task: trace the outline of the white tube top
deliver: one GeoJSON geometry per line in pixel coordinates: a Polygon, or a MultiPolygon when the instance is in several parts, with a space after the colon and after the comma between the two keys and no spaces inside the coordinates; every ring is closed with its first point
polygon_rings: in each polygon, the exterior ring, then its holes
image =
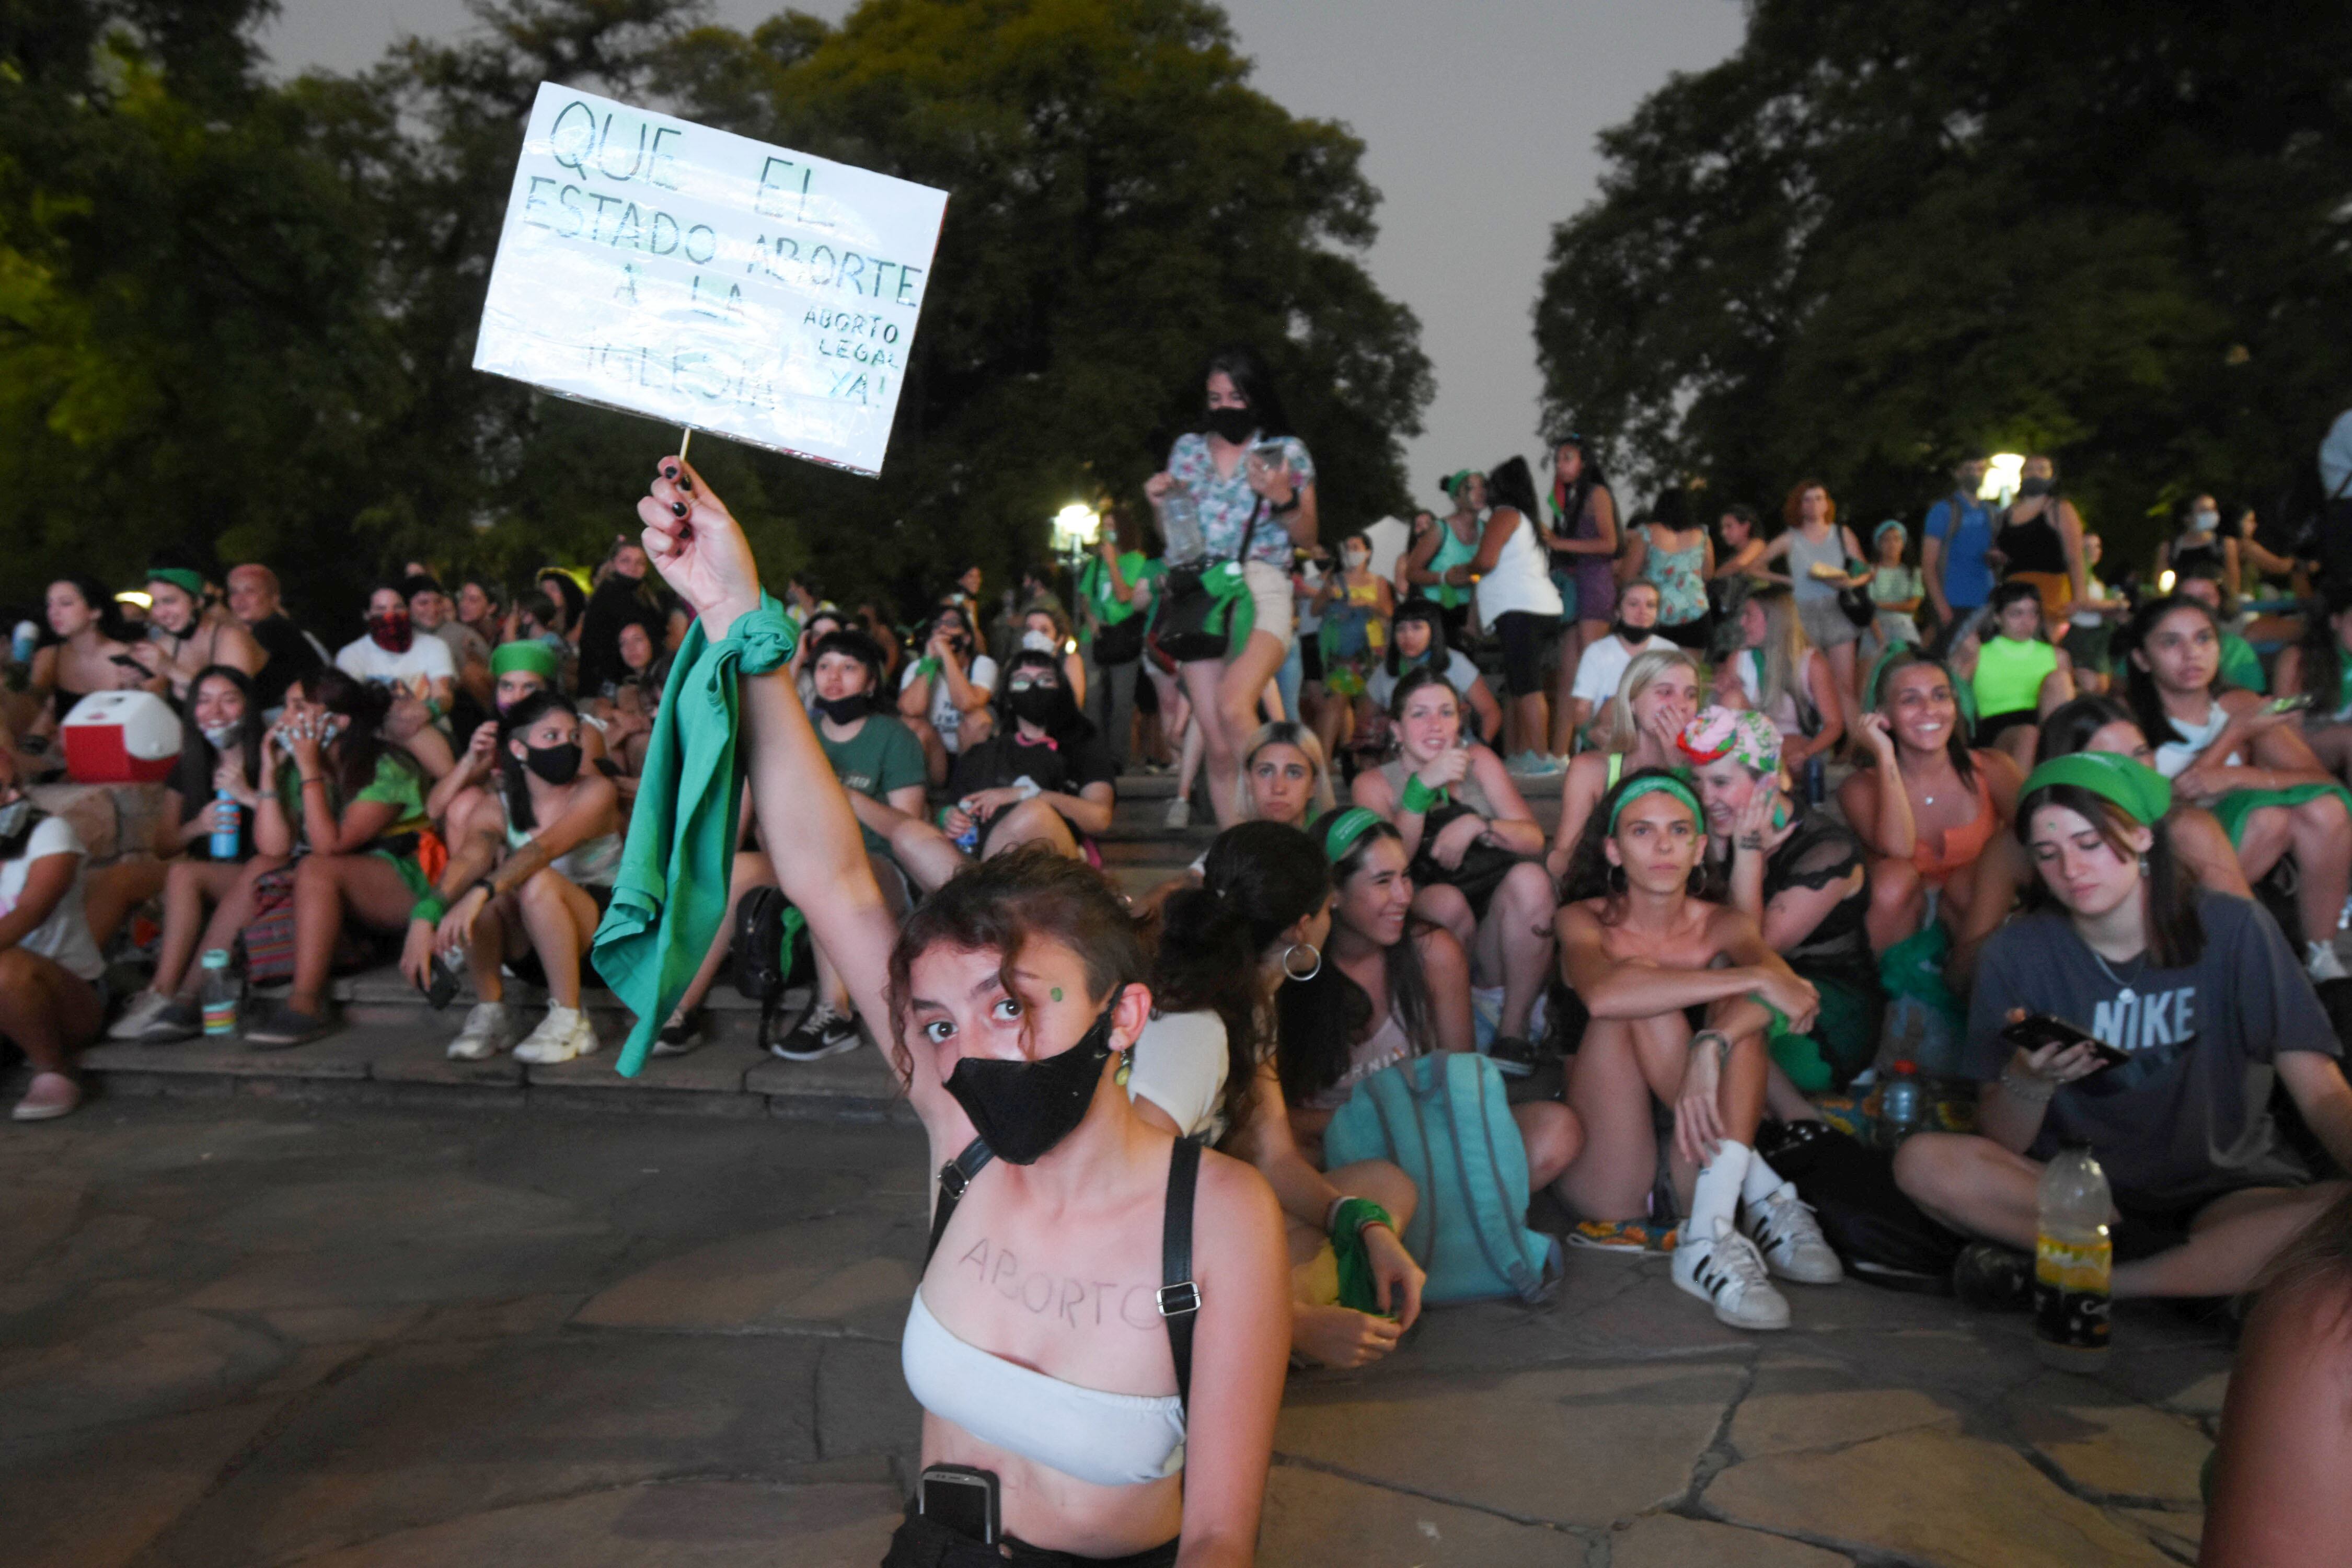
{"type": "Polygon", "coordinates": [[[902,1340],[902,1371],[910,1390],[923,1408],[992,1445],[1097,1487],[1141,1484],[1180,1474],[1184,1464],[1185,1417],[1179,1396],[1130,1395],[1086,1388],[1016,1364],[961,1340],[932,1316],[919,1289],[913,1299],[902,1340]]]}

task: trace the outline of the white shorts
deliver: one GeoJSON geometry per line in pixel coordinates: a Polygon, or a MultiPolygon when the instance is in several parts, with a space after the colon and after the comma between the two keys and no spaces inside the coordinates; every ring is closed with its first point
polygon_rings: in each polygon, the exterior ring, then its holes
{"type": "Polygon", "coordinates": [[[1289,574],[1279,564],[1254,560],[1244,563],[1244,579],[1255,606],[1254,632],[1265,632],[1276,637],[1286,651],[1294,641],[1294,600],[1289,574]]]}

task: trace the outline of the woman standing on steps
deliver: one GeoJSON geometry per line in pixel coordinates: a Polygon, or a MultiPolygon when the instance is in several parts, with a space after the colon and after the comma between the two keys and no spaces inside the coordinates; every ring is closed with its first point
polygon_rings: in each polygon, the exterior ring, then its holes
{"type": "MultiPolygon", "coordinates": [[[[891,1020],[889,1055],[942,1171],[930,1250],[907,1324],[901,1360],[925,1414],[923,1463],[982,1472],[996,1498],[1003,1547],[912,1511],[892,1543],[887,1566],[1093,1562],[1239,1568],[1252,1562],[1288,1342],[1288,1275],[1279,1209],[1262,1179],[1242,1163],[1179,1142],[1136,1115],[1116,1073],[1150,1014],[1147,959],[1134,923],[1098,872],[1036,849],[986,861],[955,877],[898,929],[880,896],[849,805],[781,668],[792,635],[773,600],[764,600],[740,527],[683,463],[670,457],[639,509],[655,563],[697,616],[672,711],[680,728],[740,723],[752,800],[783,891],[833,957],[864,1017],[891,1020]]],[[[701,953],[715,910],[671,902],[658,868],[682,856],[722,884],[732,816],[678,812],[703,781],[673,772],[710,755],[658,731],[614,909],[597,954],[645,1020],[665,1016],[672,963],[701,953]]],[[[954,1483],[926,1474],[924,1493],[954,1483]]]]}

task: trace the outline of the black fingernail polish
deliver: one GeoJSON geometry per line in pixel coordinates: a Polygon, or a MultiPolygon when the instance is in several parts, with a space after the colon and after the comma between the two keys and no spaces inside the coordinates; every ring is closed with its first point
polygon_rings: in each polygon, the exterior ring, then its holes
{"type": "Polygon", "coordinates": [[[680,489],[691,491],[694,487],[690,475],[680,475],[677,481],[680,489]]]}
{"type": "Polygon", "coordinates": [[[671,509],[676,516],[682,519],[688,515],[689,509],[684,502],[672,502],[671,509]]]}
{"type": "Polygon", "coordinates": [[[677,478],[679,471],[677,466],[673,465],[665,465],[662,470],[665,477],[674,479],[677,478]]]}

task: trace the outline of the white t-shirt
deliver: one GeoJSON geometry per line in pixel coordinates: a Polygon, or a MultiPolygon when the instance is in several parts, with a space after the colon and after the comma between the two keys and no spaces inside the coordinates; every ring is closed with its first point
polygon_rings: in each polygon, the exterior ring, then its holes
{"type": "MultiPolygon", "coordinates": [[[[958,754],[961,749],[960,731],[962,712],[954,706],[944,670],[932,677],[929,720],[949,754],[958,754]]],[[[993,692],[998,679],[998,665],[989,655],[977,654],[965,675],[969,684],[993,692]]],[[[915,682],[919,659],[909,662],[902,677],[901,690],[915,682]]]]}
{"type": "Polygon", "coordinates": [[[1135,1045],[1127,1088],[1131,1100],[1150,1100],[1174,1121],[1185,1137],[1207,1133],[1213,1146],[1226,1131],[1221,1106],[1230,1068],[1226,1033],[1223,1019],[1213,1010],[1153,1016],[1135,1045]]]}
{"type": "MultiPolygon", "coordinates": [[[[1475,664],[1459,649],[1449,648],[1444,675],[1458,695],[1465,698],[1472,684],[1480,678],[1481,673],[1475,664]]],[[[1402,677],[1390,674],[1383,659],[1376,664],[1366,680],[1367,697],[1376,709],[1386,710],[1402,677]]]]}
{"type": "Polygon", "coordinates": [[[48,816],[35,826],[21,858],[0,862],[0,919],[14,911],[23,894],[33,861],[55,855],[70,854],[78,858],[73,882],[44,922],[18,942],[23,950],[51,959],[67,971],[85,980],[97,980],[106,968],[87,921],[83,874],[88,854],[69,821],[59,816],[48,816]]]}
{"type": "Polygon", "coordinates": [[[359,679],[382,683],[396,681],[412,684],[419,676],[433,679],[454,679],[456,672],[448,645],[434,633],[417,633],[406,652],[394,655],[365,635],[343,647],[335,657],[336,667],[359,679]]]}
{"type": "Polygon", "coordinates": [[[1589,702],[1597,713],[1616,693],[1630,662],[1641,652],[1675,650],[1676,645],[1654,634],[1639,648],[1629,651],[1621,638],[1612,633],[1582,651],[1570,697],[1589,702]]]}

